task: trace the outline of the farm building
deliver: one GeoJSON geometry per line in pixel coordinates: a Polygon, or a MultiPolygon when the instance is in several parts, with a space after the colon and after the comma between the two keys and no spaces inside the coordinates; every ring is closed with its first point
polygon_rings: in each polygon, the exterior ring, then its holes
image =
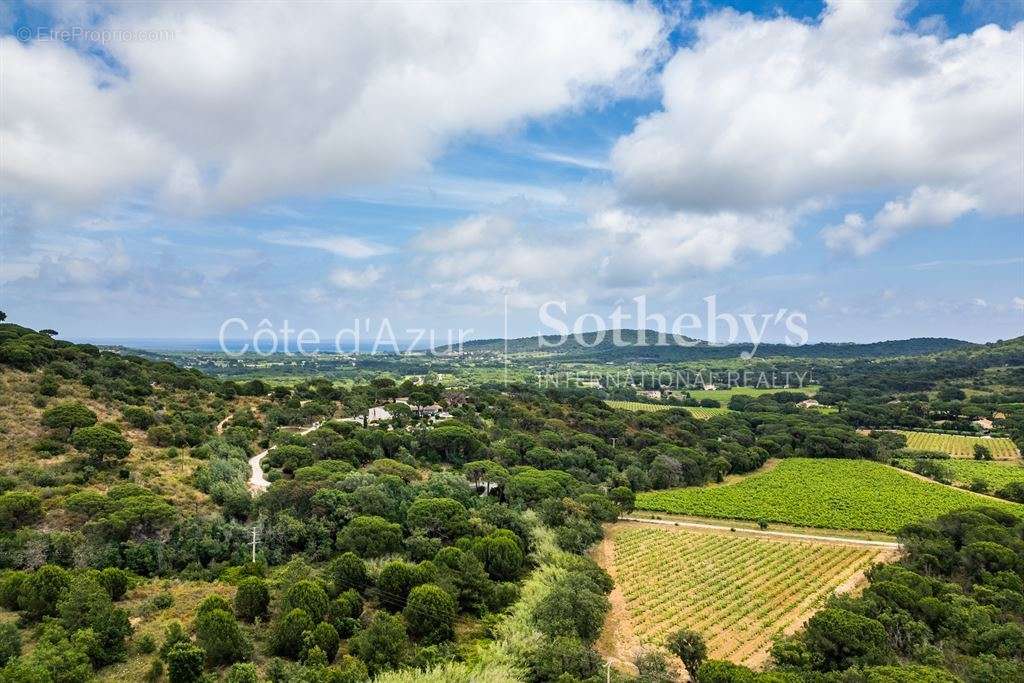
{"type": "Polygon", "coordinates": [[[651,399],[661,400],[661,390],[638,390],[637,392],[638,396],[642,396],[651,399]]]}
{"type": "Polygon", "coordinates": [[[810,408],[819,407],[821,404],[817,400],[813,399],[807,399],[803,401],[800,401],[797,405],[802,408],[810,408]]]}

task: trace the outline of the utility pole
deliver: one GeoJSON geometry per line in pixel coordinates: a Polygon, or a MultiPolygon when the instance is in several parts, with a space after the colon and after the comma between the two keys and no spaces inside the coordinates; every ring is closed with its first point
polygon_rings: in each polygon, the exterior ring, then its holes
{"type": "Polygon", "coordinates": [[[257,539],[257,527],[253,526],[251,530],[252,537],[251,544],[251,560],[254,565],[256,562],[256,546],[259,541],[257,539]]]}

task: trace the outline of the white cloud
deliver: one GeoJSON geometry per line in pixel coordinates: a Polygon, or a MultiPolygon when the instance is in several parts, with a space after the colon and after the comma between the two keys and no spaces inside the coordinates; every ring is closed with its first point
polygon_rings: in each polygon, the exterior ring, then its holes
{"type": "Polygon", "coordinates": [[[535,153],[534,156],[539,159],[565,165],[591,170],[607,171],[611,170],[611,166],[609,162],[605,160],[570,154],[542,150],[535,153]]]}
{"type": "Polygon", "coordinates": [[[509,217],[492,215],[477,215],[445,228],[422,233],[414,242],[415,246],[426,251],[447,251],[464,249],[474,247],[500,247],[502,243],[514,235],[515,227],[513,222],[509,217]]]}
{"type": "Polygon", "coordinates": [[[659,214],[635,213],[616,208],[597,213],[592,220],[593,227],[608,234],[621,249],[609,249],[609,259],[621,259],[627,252],[637,263],[628,265],[629,269],[646,267],[661,276],[668,276],[696,268],[714,271],[732,265],[740,254],[772,255],[780,251],[792,241],[793,214],[779,211],[766,211],[755,215],[724,211],[711,214],[676,212],[659,214]]]}
{"type": "Polygon", "coordinates": [[[1024,311],[1024,297],[1014,297],[1012,301],[1014,308],[1019,311],[1024,311]]]}
{"type": "MultiPolygon", "coordinates": [[[[1024,23],[1006,31],[993,24],[947,40],[911,32],[897,19],[899,2],[831,1],[819,24],[808,24],[784,15],[766,20],[724,9],[696,23],[696,44],[677,51],[661,74],[662,110],[643,119],[615,145],[610,159],[625,202],[677,210],[746,211],[789,206],[804,200],[868,191],[905,191],[922,185],[974,197],[978,210],[1002,214],[1020,210],[1024,131],[1020,118],[1024,92],[1020,54],[1024,23]]],[[[852,232],[863,229],[854,221],[852,232]]]]}
{"type": "Polygon", "coordinates": [[[569,3],[383,3],[341,3],[298,6],[276,3],[143,3],[119,5],[115,12],[100,12],[102,29],[174,32],[162,39],[116,41],[103,44],[121,68],[115,72],[90,55],[58,42],[19,43],[13,36],[0,39],[5,82],[5,189],[17,198],[36,204],[59,201],[102,202],[124,193],[151,191],[170,208],[186,211],[246,205],[273,197],[354,188],[425,168],[455,135],[497,133],[530,119],[561,112],[636,83],[655,57],[665,30],[665,19],[650,5],[586,1],[569,3]]]}
{"type": "Polygon", "coordinates": [[[330,282],[339,288],[348,289],[365,289],[374,285],[379,282],[384,274],[384,270],[379,267],[371,265],[361,270],[355,270],[340,268],[334,270],[330,273],[329,278],[330,282]]]}
{"type": "Polygon", "coordinates": [[[260,234],[260,239],[265,242],[276,245],[323,250],[339,256],[355,259],[369,258],[386,254],[392,251],[390,247],[372,242],[359,238],[342,235],[316,235],[301,231],[281,232],[260,234]]]}
{"type": "Polygon", "coordinates": [[[915,189],[909,198],[890,201],[870,220],[866,220],[863,215],[855,213],[846,215],[842,224],[824,228],[821,234],[827,246],[834,250],[848,250],[859,256],[873,252],[902,233],[916,228],[947,226],[979,205],[979,198],[953,190],[938,190],[923,186],[915,189]]]}
{"type": "Polygon", "coordinates": [[[413,263],[415,270],[440,291],[439,297],[448,294],[480,294],[482,299],[513,291],[513,307],[532,307],[546,300],[585,302],[604,298],[607,293],[641,287],[675,286],[681,278],[727,268],[745,254],[767,255],[776,254],[793,240],[794,213],[767,211],[752,215],[724,211],[713,215],[679,212],[658,214],[630,212],[614,206],[595,212],[586,225],[532,225],[528,217],[482,214],[443,228],[425,231],[413,243],[422,253],[413,263]]]}

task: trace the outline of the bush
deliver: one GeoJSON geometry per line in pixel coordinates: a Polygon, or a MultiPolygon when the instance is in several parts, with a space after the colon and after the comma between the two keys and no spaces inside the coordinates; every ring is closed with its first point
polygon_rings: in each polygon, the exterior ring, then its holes
{"type": "Polygon", "coordinates": [[[307,580],[297,582],[286,591],[283,599],[281,611],[287,613],[297,609],[304,611],[315,623],[323,620],[327,613],[329,605],[329,598],[321,585],[314,581],[307,580]]]}
{"type": "Polygon", "coordinates": [[[157,610],[162,610],[169,609],[174,603],[173,595],[169,592],[162,592],[153,597],[150,602],[153,607],[157,610]]]}
{"type": "Polygon", "coordinates": [[[300,609],[293,609],[282,617],[275,625],[272,631],[270,639],[271,649],[275,654],[293,659],[298,659],[303,649],[305,632],[312,630],[313,622],[308,613],[300,609]]]}
{"type": "Polygon", "coordinates": [[[123,597],[126,592],[128,585],[128,574],[124,570],[113,567],[107,567],[100,572],[98,579],[112,600],[116,601],[123,597]]]}
{"type": "Polygon", "coordinates": [[[34,523],[42,518],[42,510],[41,499],[35,494],[22,491],[10,491],[0,495],[0,530],[7,531],[13,531],[22,526],[34,523]]]}
{"type": "Polygon", "coordinates": [[[212,609],[198,614],[195,625],[197,643],[206,651],[206,661],[213,666],[221,666],[245,659],[249,654],[250,649],[249,644],[233,616],[227,611],[220,609],[212,609]]]}
{"type": "Polygon", "coordinates": [[[269,590],[265,581],[258,577],[248,577],[239,583],[235,598],[235,612],[239,618],[251,622],[263,617],[267,614],[270,598],[269,590]]]}
{"type": "Polygon", "coordinates": [[[585,680],[597,675],[601,659],[589,646],[574,635],[559,635],[543,641],[531,662],[535,680],[546,681],[554,681],[565,675],[569,676],[569,680],[585,680]]]}
{"type": "Polygon", "coordinates": [[[44,411],[41,421],[44,426],[54,429],[63,430],[69,435],[76,429],[90,427],[96,423],[97,417],[95,413],[82,403],[78,402],[69,402],[54,406],[44,411]]]}
{"type": "Polygon", "coordinates": [[[403,561],[394,561],[383,565],[377,580],[377,587],[381,604],[389,609],[398,610],[403,608],[410,591],[417,585],[425,582],[416,565],[403,561]]]}
{"type": "Polygon", "coordinates": [[[196,617],[201,616],[202,614],[216,610],[224,611],[231,614],[232,609],[227,600],[219,595],[214,595],[206,596],[199,604],[196,609],[196,617]]]}
{"type": "Polygon", "coordinates": [[[203,674],[205,653],[201,648],[186,642],[179,642],[168,652],[166,658],[168,662],[168,679],[170,683],[193,683],[200,680],[203,674]]]}
{"type": "Polygon", "coordinates": [[[162,660],[155,658],[145,676],[145,681],[148,683],[156,683],[164,676],[164,664],[162,660]]]}
{"type": "Polygon", "coordinates": [[[414,587],[409,594],[403,614],[411,634],[426,645],[436,644],[453,640],[455,635],[454,628],[457,615],[456,603],[450,594],[435,584],[428,583],[414,587]]]}
{"type": "Polygon", "coordinates": [[[26,577],[26,573],[21,571],[6,571],[0,578],[0,606],[8,610],[15,611],[19,609],[18,599],[22,588],[22,584],[26,577]]]}
{"type": "Polygon", "coordinates": [[[151,654],[155,652],[157,648],[157,644],[155,638],[150,634],[144,634],[137,639],[135,646],[137,651],[141,654],[151,654]]]}
{"type": "Polygon", "coordinates": [[[328,614],[329,621],[335,628],[341,637],[347,638],[351,636],[357,624],[357,620],[363,611],[362,599],[354,589],[349,589],[338,596],[331,604],[328,614]]]}
{"type": "Polygon", "coordinates": [[[322,683],[362,683],[369,678],[369,673],[367,668],[361,660],[355,657],[348,655],[344,655],[336,665],[329,668],[324,671],[322,679],[322,683]]]}
{"type": "Polygon", "coordinates": [[[258,683],[258,677],[257,670],[254,664],[250,663],[234,663],[227,673],[226,683],[258,683]]]}
{"type": "Polygon", "coordinates": [[[586,643],[592,643],[599,633],[604,620],[604,616],[610,606],[607,598],[587,575],[577,572],[572,572],[558,580],[548,593],[538,603],[534,611],[534,622],[541,632],[551,637],[559,635],[577,635],[586,643]]]}
{"type": "Polygon", "coordinates": [[[146,407],[132,406],[128,406],[123,411],[124,420],[134,427],[144,430],[156,423],[154,412],[146,407]]]}
{"type": "Polygon", "coordinates": [[[477,540],[474,545],[473,551],[483,563],[486,570],[492,579],[501,581],[515,579],[522,567],[524,556],[518,541],[512,533],[507,531],[499,531],[477,540]]]}
{"type": "Polygon", "coordinates": [[[119,462],[128,456],[133,445],[120,434],[105,426],[95,425],[77,430],[72,437],[71,441],[75,448],[89,455],[90,464],[97,467],[103,466],[110,461],[119,462]]]}
{"type": "Polygon", "coordinates": [[[70,585],[70,578],[67,571],[58,566],[48,564],[41,567],[27,576],[21,584],[21,592],[18,599],[18,605],[29,621],[37,621],[46,616],[56,616],[58,600],[70,585]]]}
{"type": "Polygon", "coordinates": [[[340,637],[336,629],[329,623],[321,622],[314,628],[310,634],[310,646],[318,647],[324,654],[328,663],[334,660],[340,645],[340,637]]]}
{"type": "Polygon", "coordinates": [[[167,425],[156,425],[151,427],[147,431],[147,440],[151,445],[159,447],[168,447],[174,445],[175,441],[175,437],[173,432],[167,425]]]}
{"type": "Polygon", "coordinates": [[[389,522],[384,518],[376,516],[360,516],[353,519],[337,536],[337,544],[339,549],[351,551],[362,557],[376,557],[396,551],[401,548],[403,536],[402,527],[398,524],[389,522]]]}
{"type": "Polygon", "coordinates": [[[887,663],[892,657],[886,632],[882,624],[875,620],[840,608],[826,608],[812,617],[807,623],[804,635],[804,641],[811,653],[822,663],[821,668],[827,671],[844,670],[854,666],[867,666],[887,663]]]}
{"type": "Polygon", "coordinates": [[[93,638],[83,650],[87,652],[96,666],[104,666],[123,659],[127,654],[125,640],[132,632],[125,610],[114,607],[107,591],[91,573],[83,573],[75,576],[59,600],[57,606],[61,622],[67,632],[76,634],[76,638],[87,631],[93,638]]]}
{"type": "Polygon", "coordinates": [[[996,496],[1008,500],[1019,503],[1024,503],[1024,482],[1011,482],[996,492],[996,496]]]}
{"type": "MultiPolygon", "coordinates": [[[[648,651],[637,655],[634,660],[634,664],[637,668],[639,681],[646,683],[670,683],[675,680],[664,655],[656,651],[648,651]]],[[[692,675],[690,679],[696,679],[692,675]]]]}
{"type": "Polygon", "coordinates": [[[21,640],[20,633],[15,623],[11,622],[5,622],[0,625],[0,667],[6,665],[8,661],[17,657],[21,654],[21,640]]]}
{"type": "Polygon", "coordinates": [[[408,657],[409,645],[406,629],[400,618],[383,611],[378,611],[374,615],[368,627],[350,639],[350,648],[365,664],[370,674],[375,675],[381,671],[400,667],[408,657]]]}
{"type": "Polygon", "coordinates": [[[169,652],[177,645],[181,643],[187,644],[191,644],[190,639],[180,622],[172,621],[166,627],[165,632],[164,641],[160,649],[159,654],[162,659],[167,660],[169,656],[169,652]]]}
{"type": "Polygon", "coordinates": [[[702,636],[698,633],[684,629],[676,631],[669,635],[666,641],[666,648],[680,659],[691,677],[696,677],[697,672],[707,655],[707,648],[702,636]]]}
{"type": "Polygon", "coordinates": [[[352,552],[347,552],[331,560],[327,568],[327,575],[332,581],[336,593],[341,593],[349,589],[354,589],[361,592],[369,583],[365,562],[352,552]]]}

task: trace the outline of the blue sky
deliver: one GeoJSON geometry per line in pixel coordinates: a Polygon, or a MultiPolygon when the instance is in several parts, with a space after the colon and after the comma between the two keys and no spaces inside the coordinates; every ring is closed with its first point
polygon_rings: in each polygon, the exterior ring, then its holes
{"type": "Polygon", "coordinates": [[[756,2],[503,4],[486,11],[449,5],[270,5],[246,13],[227,5],[13,4],[1,16],[5,108],[0,303],[10,320],[80,338],[213,338],[228,317],[314,328],[327,338],[356,319],[389,320],[400,338],[408,328],[471,329],[473,337],[500,336],[506,325],[515,337],[543,330],[537,308],[547,301],[565,301],[567,321],[585,313],[604,317],[642,294],[651,312],[702,315],[712,294],[720,311],[746,313],[804,312],[811,341],[946,336],[985,341],[1024,333],[1024,241],[1022,205],[1024,139],[1021,4],[968,2],[756,2]]]}

